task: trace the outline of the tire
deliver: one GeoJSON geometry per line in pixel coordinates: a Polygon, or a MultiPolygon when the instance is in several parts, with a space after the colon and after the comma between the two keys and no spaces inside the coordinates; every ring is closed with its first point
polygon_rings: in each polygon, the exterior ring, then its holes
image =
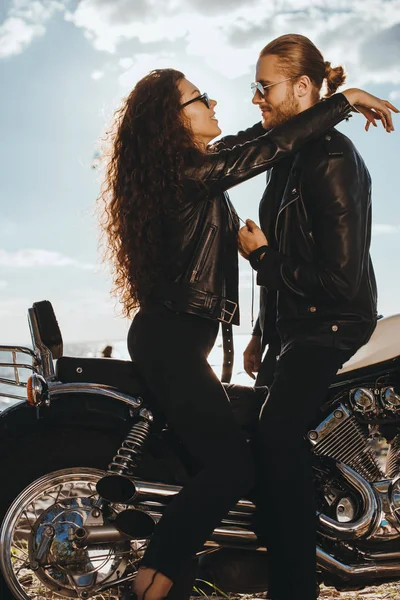
{"type": "MultiPolygon", "coordinates": [[[[0,500],[0,522],[2,522],[8,509],[17,496],[30,484],[44,475],[58,470],[78,467],[105,470],[120,444],[119,434],[115,437],[108,432],[74,429],[58,429],[40,433],[40,437],[34,434],[18,439],[12,438],[4,441],[0,446],[0,481],[4,482],[0,500]]],[[[0,600],[15,600],[6,584],[0,573],[0,600]]]]}

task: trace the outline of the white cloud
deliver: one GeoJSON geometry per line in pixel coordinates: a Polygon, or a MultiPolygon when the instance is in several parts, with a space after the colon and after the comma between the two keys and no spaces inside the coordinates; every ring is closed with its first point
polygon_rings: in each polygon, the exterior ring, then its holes
{"type": "MultiPolygon", "coordinates": [[[[116,54],[120,44],[128,40],[134,40],[143,44],[162,42],[179,42],[185,46],[185,51],[179,50],[175,60],[200,59],[213,69],[230,78],[238,77],[248,72],[253,66],[258,52],[269,39],[288,32],[298,32],[308,36],[321,48],[327,60],[337,64],[344,63],[351,75],[351,83],[382,82],[400,82],[400,71],[396,62],[399,51],[400,0],[287,0],[283,3],[267,3],[263,0],[170,0],[165,2],[161,11],[157,0],[141,0],[137,2],[126,0],[81,0],[75,10],[68,13],[67,18],[83,31],[97,49],[116,54]]],[[[133,57],[134,65],[120,58],[119,65],[131,71],[139,63],[146,64],[140,57],[149,56],[159,60],[160,52],[149,53],[143,45],[139,57],[133,57]]],[[[168,52],[175,52],[176,47],[169,45],[168,52]]],[[[149,69],[154,68],[154,62],[149,69]]]]}
{"type": "Polygon", "coordinates": [[[134,61],[132,57],[124,57],[120,59],[119,58],[118,64],[121,68],[125,69],[129,69],[134,63],[134,61]]]}
{"type": "Polygon", "coordinates": [[[400,231],[400,226],[398,225],[386,224],[373,224],[372,227],[372,235],[387,235],[397,233],[400,231]]]}
{"type": "Polygon", "coordinates": [[[49,267],[65,267],[70,266],[86,270],[93,270],[95,266],[64,255],[58,252],[39,249],[23,249],[13,252],[0,249],[0,266],[8,268],[26,268],[49,267]]]}
{"type": "Polygon", "coordinates": [[[94,80],[98,80],[104,77],[104,72],[99,70],[97,70],[92,72],[91,77],[94,80]]]}
{"type": "Polygon", "coordinates": [[[21,53],[35,38],[44,35],[46,30],[45,25],[48,20],[53,16],[56,11],[64,9],[64,4],[56,0],[48,0],[44,1],[34,0],[13,0],[11,6],[5,19],[0,25],[0,58],[3,58],[21,53]]]}

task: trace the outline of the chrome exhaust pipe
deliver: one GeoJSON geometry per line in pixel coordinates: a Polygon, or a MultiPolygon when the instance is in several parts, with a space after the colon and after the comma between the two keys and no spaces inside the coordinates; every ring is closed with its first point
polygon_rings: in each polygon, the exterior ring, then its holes
{"type": "Polygon", "coordinates": [[[351,468],[343,463],[337,463],[337,468],[352,487],[359,492],[363,502],[364,510],[360,518],[356,521],[344,523],[333,519],[323,514],[318,513],[319,523],[322,531],[329,535],[342,540],[359,538],[368,534],[375,524],[378,517],[378,503],[377,498],[372,487],[364,478],[351,468]]]}
{"type": "Polygon", "coordinates": [[[400,570],[400,563],[399,559],[385,562],[369,562],[359,565],[346,565],[325,552],[322,548],[317,547],[317,566],[323,571],[328,572],[343,581],[354,582],[365,579],[372,576],[377,579],[398,578],[400,570]]]}
{"type": "MultiPolygon", "coordinates": [[[[328,535],[342,540],[359,538],[368,534],[374,526],[378,517],[378,502],[374,490],[364,478],[351,468],[342,463],[338,463],[337,467],[344,477],[360,495],[363,501],[364,511],[359,520],[346,523],[338,521],[318,512],[319,521],[321,530],[328,535]]],[[[163,498],[167,500],[179,492],[182,487],[158,483],[150,483],[139,480],[134,480],[137,495],[135,500],[146,510],[153,510],[152,501],[159,501],[163,498]]],[[[256,509],[255,505],[247,500],[240,500],[223,521],[225,525],[246,526],[242,519],[251,519],[256,509]]]]}
{"type": "MultiPolygon", "coordinates": [[[[110,525],[79,527],[72,535],[71,539],[80,547],[102,544],[127,542],[133,539],[144,539],[152,534],[145,531],[128,534],[127,528],[123,530],[111,524],[110,525]]],[[[205,543],[205,547],[218,547],[224,545],[232,547],[250,547],[255,550],[265,550],[265,548],[258,548],[258,543],[256,534],[252,531],[246,529],[223,527],[215,529],[210,540],[205,543]]],[[[156,522],[162,517],[159,513],[150,512],[146,513],[156,522]]]]}

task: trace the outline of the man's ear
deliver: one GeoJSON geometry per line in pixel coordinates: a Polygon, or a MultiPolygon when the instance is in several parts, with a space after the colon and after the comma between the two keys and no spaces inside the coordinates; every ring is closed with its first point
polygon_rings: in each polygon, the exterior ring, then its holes
{"type": "Polygon", "coordinates": [[[303,75],[295,82],[294,87],[295,94],[300,98],[304,97],[305,96],[310,93],[310,92],[312,85],[311,79],[307,75],[303,75]]]}

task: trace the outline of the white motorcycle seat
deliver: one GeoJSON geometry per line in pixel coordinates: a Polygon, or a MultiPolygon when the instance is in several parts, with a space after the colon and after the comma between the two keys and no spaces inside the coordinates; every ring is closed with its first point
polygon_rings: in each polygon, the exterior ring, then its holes
{"type": "Polygon", "coordinates": [[[400,355],[400,314],[396,314],[378,320],[376,328],[368,343],[360,348],[343,366],[341,370],[338,371],[338,375],[379,363],[395,358],[400,355]]]}

